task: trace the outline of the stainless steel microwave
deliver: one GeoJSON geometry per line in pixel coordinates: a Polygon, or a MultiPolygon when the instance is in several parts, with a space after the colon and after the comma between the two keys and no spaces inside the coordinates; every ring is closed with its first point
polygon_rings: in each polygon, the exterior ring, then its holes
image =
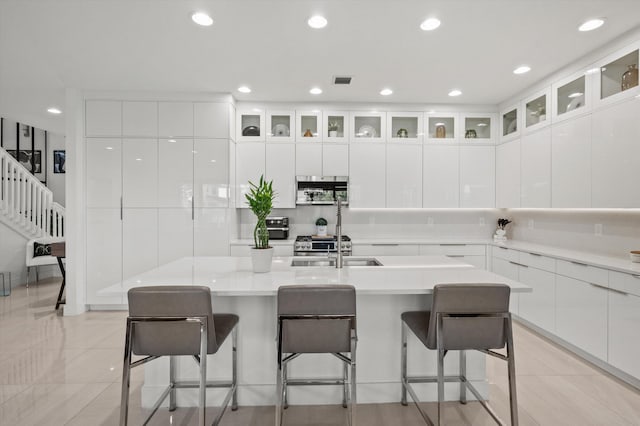
{"type": "Polygon", "coordinates": [[[334,205],[339,198],[344,205],[348,205],[348,177],[344,176],[296,176],[296,188],[297,192],[296,205],[334,205]]]}

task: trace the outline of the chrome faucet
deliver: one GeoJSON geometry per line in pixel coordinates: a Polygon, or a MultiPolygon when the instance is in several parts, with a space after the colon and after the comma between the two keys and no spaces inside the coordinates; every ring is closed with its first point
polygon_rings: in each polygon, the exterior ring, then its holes
{"type": "Polygon", "coordinates": [[[342,219],[341,208],[341,202],[340,198],[337,198],[337,211],[336,234],[336,246],[337,244],[336,268],[339,269],[343,268],[342,242],[342,229],[341,223],[342,219]]]}

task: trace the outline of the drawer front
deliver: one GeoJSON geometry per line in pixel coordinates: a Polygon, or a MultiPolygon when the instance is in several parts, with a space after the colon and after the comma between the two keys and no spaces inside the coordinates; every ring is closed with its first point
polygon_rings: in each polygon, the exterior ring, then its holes
{"type": "Polygon", "coordinates": [[[614,366],[639,379],[640,379],[640,340],[640,298],[632,295],[627,295],[611,292],[609,296],[609,309],[608,362],[614,366]]]}
{"type": "Polygon", "coordinates": [[[640,296],[640,274],[631,274],[623,273],[615,271],[609,271],[609,287],[613,289],[617,290],[637,296],[640,296]]]}
{"type": "Polygon", "coordinates": [[[591,266],[583,263],[560,260],[556,260],[556,270],[558,274],[584,281],[589,283],[600,284],[598,285],[608,286],[608,272],[607,270],[591,266]]]}
{"type": "Polygon", "coordinates": [[[384,255],[391,256],[411,256],[419,254],[419,249],[417,245],[383,243],[379,244],[354,244],[352,248],[352,254],[356,256],[368,256],[366,255],[380,256],[384,255]]]}
{"type": "Polygon", "coordinates": [[[420,255],[465,255],[484,256],[486,253],[486,245],[470,244],[434,244],[430,245],[420,245],[420,255]]]}
{"type": "Polygon", "coordinates": [[[520,252],[519,263],[532,267],[546,271],[551,272],[556,272],[556,260],[552,258],[545,256],[537,254],[526,252],[520,252]]]}
{"type": "Polygon", "coordinates": [[[498,246],[492,246],[492,250],[493,256],[499,258],[510,261],[519,262],[520,251],[498,246]]]}

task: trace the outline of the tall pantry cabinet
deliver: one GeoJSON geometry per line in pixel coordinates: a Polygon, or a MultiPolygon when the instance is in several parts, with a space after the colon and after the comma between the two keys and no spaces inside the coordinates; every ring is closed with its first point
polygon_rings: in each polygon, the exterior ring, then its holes
{"type": "Polygon", "coordinates": [[[203,255],[227,255],[229,238],[229,160],[230,140],[229,127],[231,108],[228,102],[173,102],[98,100],[87,100],[85,106],[86,170],[87,264],[86,303],[92,305],[123,304],[125,300],[102,291],[138,274],[186,256],[203,255]]]}

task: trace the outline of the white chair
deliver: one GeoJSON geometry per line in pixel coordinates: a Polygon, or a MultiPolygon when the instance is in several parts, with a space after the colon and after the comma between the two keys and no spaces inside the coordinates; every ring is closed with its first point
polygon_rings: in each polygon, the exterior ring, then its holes
{"type": "Polygon", "coordinates": [[[57,237],[42,237],[27,241],[26,252],[27,282],[26,285],[29,286],[31,268],[35,267],[36,279],[37,283],[39,280],[38,267],[46,265],[57,265],[57,258],[49,255],[39,256],[34,256],[34,243],[37,242],[41,244],[48,244],[56,242],[63,242],[65,238],[57,237]]]}

